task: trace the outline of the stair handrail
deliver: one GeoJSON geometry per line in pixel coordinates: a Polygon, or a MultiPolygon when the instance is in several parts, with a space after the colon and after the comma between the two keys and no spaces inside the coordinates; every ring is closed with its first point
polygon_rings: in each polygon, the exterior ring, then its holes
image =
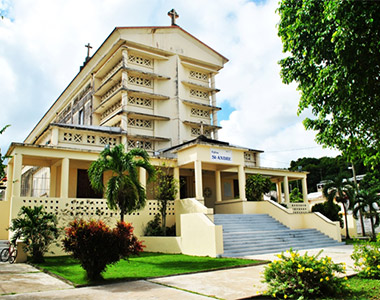
{"type": "Polygon", "coordinates": [[[333,221],[328,218],[319,212],[311,212],[320,218],[327,223],[332,224],[334,224],[338,222],[339,224],[339,221],[333,221]]]}
{"type": "Polygon", "coordinates": [[[288,214],[292,214],[293,213],[293,209],[289,208],[286,208],[277,202],[269,199],[268,200],[264,200],[270,203],[278,208],[282,210],[288,214]]]}
{"type": "MultiPolygon", "coordinates": [[[[340,242],[341,241],[340,230],[340,226],[338,221],[331,221],[326,217],[319,213],[314,212],[310,212],[298,214],[294,214],[291,216],[289,216],[293,213],[288,211],[290,210],[284,208],[276,202],[272,200],[265,200],[277,208],[279,208],[282,212],[286,212],[289,218],[278,220],[286,226],[292,229],[295,229],[293,221],[292,223],[293,218],[297,217],[308,218],[303,220],[304,228],[315,228],[330,237],[340,242]],[[319,227],[315,227],[315,220],[309,224],[305,224],[306,220],[311,218],[315,216],[319,219],[323,220],[323,221],[328,227],[323,228],[319,227]]],[[[275,216],[270,213],[268,214],[277,219],[275,216]]]]}
{"type": "Polygon", "coordinates": [[[180,213],[202,213],[206,215],[212,215],[214,214],[214,210],[212,208],[208,208],[197,200],[196,198],[183,198],[185,199],[175,200],[182,204],[182,208],[185,209],[180,213]],[[187,203],[192,205],[183,205],[187,203]]]}

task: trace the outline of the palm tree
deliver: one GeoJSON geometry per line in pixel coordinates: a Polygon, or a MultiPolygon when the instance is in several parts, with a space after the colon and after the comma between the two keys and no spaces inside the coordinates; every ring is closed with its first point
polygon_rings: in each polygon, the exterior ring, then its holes
{"type": "Polygon", "coordinates": [[[344,210],[345,218],[346,235],[346,239],[350,239],[348,228],[347,213],[347,209],[351,208],[355,195],[355,191],[353,183],[343,176],[339,175],[332,180],[329,180],[327,184],[323,187],[323,193],[329,202],[335,201],[342,204],[344,210]]]}
{"type": "Polygon", "coordinates": [[[105,190],[108,206],[111,209],[120,209],[120,219],[124,222],[124,215],[133,211],[139,210],[145,206],[146,198],[146,193],[144,187],[140,184],[138,176],[138,168],[143,168],[147,171],[148,177],[148,181],[152,180],[155,173],[154,167],[150,164],[148,153],[142,149],[133,149],[126,153],[124,150],[124,145],[120,144],[111,149],[107,147],[100,153],[100,157],[96,161],[92,163],[88,171],[91,186],[97,191],[102,192],[105,190]],[[103,173],[111,170],[112,174],[105,188],[103,181],[103,173]]]}
{"type": "Polygon", "coordinates": [[[356,200],[353,212],[354,216],[357,216],[358,212],[361,212],[370,219],[372,232],[372,237],[375,241],[376,239],[375,227],[379,226],[380,220],[378,211],[380,207],[380,197],[375,189],[368,190],[359,190],[356,200]]]}
{"type": "Polygon", "coordinates": [[[48,250],[49,245],[58,238],[59,234],[56,217],[54,214],[45,212],[42,206],[29,207],[23,206],[21,208],[17,218],[12,219],[9,229],[13,234],[11,240],[12,244],[16,245],[16,241],[20,239],[24,244],[24,248],[29,255],[30,253],[32,262],[43,262],[44,260],[43,256],[48,250]]]}

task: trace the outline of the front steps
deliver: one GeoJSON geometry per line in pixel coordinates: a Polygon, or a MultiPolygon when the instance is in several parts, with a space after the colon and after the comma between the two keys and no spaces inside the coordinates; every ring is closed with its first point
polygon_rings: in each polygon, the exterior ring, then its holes
{"type": "Polygon", "coordinates": [[[343,245],[345,243],[340,243],[334,240],[315,229],[302,229],[292,230],[282,224],[266,214],[249,214],[245,215],[237,214],[214,214],[214,221],[215,225],[223,225],[223,238],[224,252],[223,256],[228,257],[237,257],[270,253],[275,253],[285,251],[291,248],[295,250],[319,248],[343,245]]]}

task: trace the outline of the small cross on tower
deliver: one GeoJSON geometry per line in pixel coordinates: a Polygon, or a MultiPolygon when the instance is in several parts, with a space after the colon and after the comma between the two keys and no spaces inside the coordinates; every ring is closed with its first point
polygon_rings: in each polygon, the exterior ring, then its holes
{"type": "Polygon", "coordinates": [[[168,15],[171,19],[171,26],[178,26],[175,22],[176,20],[179,16],[175,10],[174,8],[168,12],[168,15]]]}
{"type": "Polygon", "coordinates": [[[90,49],[94,48],[89,44],[91,43],[89,43],[86,45],[85,46],[87,49],[87,53],[86,62],[90,57],[90,49]]]}

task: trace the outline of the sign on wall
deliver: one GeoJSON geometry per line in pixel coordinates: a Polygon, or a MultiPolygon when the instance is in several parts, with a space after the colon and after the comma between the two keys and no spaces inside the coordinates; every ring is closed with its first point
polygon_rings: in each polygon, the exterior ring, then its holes
{"type": "Polygon", "coordinates": [[[217,149],[210,149],[211,153],[211,161],[217,162],[228,163],[232,163],[232,152],[231,150],[217,149]]]}

